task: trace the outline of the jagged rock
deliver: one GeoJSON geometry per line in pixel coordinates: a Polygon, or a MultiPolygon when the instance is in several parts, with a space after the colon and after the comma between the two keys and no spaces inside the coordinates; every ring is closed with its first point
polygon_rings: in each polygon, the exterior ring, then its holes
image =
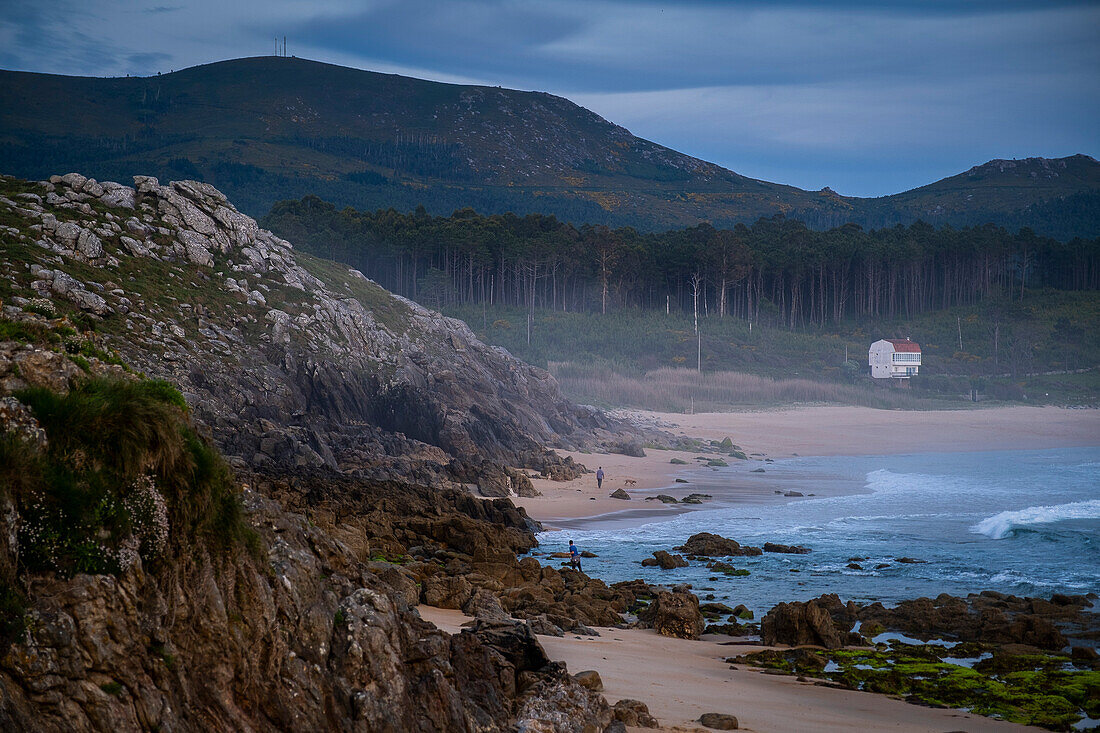
{"type": "Polygon", "coordinates": [[[659,727],[658,721],[649,713],[648,706],[641,701],[625,698],[616,702],[613,708],[613,714],[615,719],[630,727],[651,728],[659,727]]]}
{"type": "Polygon", "coordinates": [[[463,606],[463,610],[466,614],[485,621],[508,621],[508,615],[504,610],[496,596],[483,588],[477,590],[463,606]]]}
{"type": "Polygon", "coordinates": [[[688,639],[698,639],[706,626],[700,611],[697,597],[687,592],[675,592],[659,591],[651,603],[638,613],[639,620],[649,625],[662,635],[688,639]]]}
{"type": "Polygon", "coordinates": [[[688,566],[688,564],[681,555],[672,555],[666,551],[662,550],[653,553],[653,557],[644,559],[641,563],[643,567],[650,567],[657,566],[665,570],[688,566]]]}
{"type": "Polygon", "coordinates": [[[562,671],[557,678],[548,671],[524,692],[516,719],[515,730],[525,733],[599,733],[608,729],[613,720],[610,707],[600,694],[586,689],[562,671]]]}
{"type": "Polygon", "coordinates": [[[53,181],[51,177],[51,182],[56,183],[61,183],[75,191],[79,192],[88,179],[79,173],[71,172],[60,176],[58,181],[53,181]]]}
{"type": "Polygon", "coordinates": [[[105,253],[102,243],[98,236],[90,230],[86,229],[81,229],[78,235],[75,246],[77,251],[87,259],[91,260],[103,257],[105,253]]]}
{"type": "Polygon", "coordinates": [[[711,557],[740,556],[756,556],[762,554],[762,550],[756,547],[742,546],[734,540],[725,538],[713,533],[702,532],[691,536],[684,544],[673,549],[692,555],[711,557]]]}
{"type": "Polygon", "coordinates": [[[102,186],[105,192],[99,197],[103,204],[113,208],[120,208],[133,209],[135,206],[135,192],[133,188],[113,182],[104,182],[102,186]]]}
{"type": "Polygon", "coordinates": [[[549,620],[546,614],[541,614],[530,619],[526,622],[531,629],[532,633],[542,635],[560,637],[564,636],[563,630],[549,620]]]}
{"type": "Polygon", "coordinates": [[[836,649],[843,646],[843,640],[828,611],[817,601],[780,603],[765,615],[761,622],[761,639],[765,645],[785,644],[790,646],[809,645],[823,646],[828,649],[836,649]]]}
{"type": "Polygon", "coordinates": [[[460,609],[468,603],[473,596],[474,590],[465,577],[434,576],[423,580],[422,600],[427,605],[440,608],[460,609]]]}
{"type": "Polygon", "coordinates": [[[593,669],[574,673],[573,677],[581,686],[595,692],[601,692],[604,688],[602,680],[598,672],[593,669]]]}
{"type": "Polygon", "coordinates": [[[201,233],[187,230],[180,230],[178,234],[179,241],[183,246],[187,260],[192,263],[208,267],[213,265],[213,256],[211,252],[211,241],[201,233]]]}
{"type": "Polygon", "coordinates": [[[610,494],[610,498],[614,498],[624,500],[629,500],[632,498],[630,496],[624,489],[620,488],[610,494]]]}

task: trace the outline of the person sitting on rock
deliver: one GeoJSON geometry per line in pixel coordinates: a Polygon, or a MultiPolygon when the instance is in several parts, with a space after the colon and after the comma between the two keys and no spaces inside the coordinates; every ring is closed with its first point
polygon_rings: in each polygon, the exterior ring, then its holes
{"type": "Polygon", "coordinates": [[[581,563],[580,561],[581,557],[579,549],[571,539],[569,543],[570,563],[570,567],[578,571],[581,571],[581,563]]]}

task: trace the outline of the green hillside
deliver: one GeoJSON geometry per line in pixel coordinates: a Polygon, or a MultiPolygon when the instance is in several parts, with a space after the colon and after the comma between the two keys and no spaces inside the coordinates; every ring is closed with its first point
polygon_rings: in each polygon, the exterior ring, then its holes
{"type": "Polygon", "coordinates": [[[244,211],[261,216],[278,200],[311,194],[360,209],[391,207],[407,211],[419,205],[442,215],[467,205],[488,213],[551,213],[571,222],[632,226],[646,231],[708,222],[721,227],[781,213],[822,229],[851,221],[873,227],[925,218],[936,223],[1002,223],[1063,237],[1099,235],[1095,196],[1100,196],[1100,165],[1085,156],[1048,162],[1052,167],[1071,166],[1076,173],[1043,179],[1018,177],[1014,189],[966,174],[890,198],[858,199],[755,180],[640,138],[570,101],[544,93],[438,83],[291,58],[262,57],[226,61],[146,78],[89,78],[0,71],[0,171],[38,179],[61,170],[79,170],[98,178],[127,181],[132,174],[152,174],[169,179],[199,178],[223,189],[244,211]]]}

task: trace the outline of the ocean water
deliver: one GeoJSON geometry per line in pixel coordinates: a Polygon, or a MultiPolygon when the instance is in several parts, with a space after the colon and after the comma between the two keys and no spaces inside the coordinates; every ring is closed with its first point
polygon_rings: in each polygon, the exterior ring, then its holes
{"type": "Polygon", "coordinates": [[[726,469],[697,469],[685,474],[692,483],[672,486],[679,495],[696,490],[714,495],[713,501],[671,518],[654,518],[636,509],[653,505],[636,492],[630,511],[587,520],[554,523],[565,530],[540,533],[542,551],[562,550],[569,539],[600,556],[585,561],[584,572],[611,582],[639,577],[660,584],[691,583],[696,593],[733,605],[742,602],[759,616],[780,601],[806,600],[827,593],[837,593],[845,601],[894,603],[904,599],[948,593],[958,595],[984,590],[1047,597],[1055,593],[1100,593],[1100,447],[1049,450],[942,453],[883,456],[791,458],[770,463],[747,461],[726,469]],[[772,554],[728,559],[736,567],[750,570],[749,577],[715,576],[700,563],[674,570],[640,567],[640,561],[658,549],[670,550],[700,530],[712,532],[759,547],[768,542],[809,546],[813,552],[805,555],[772,554]],[[851,558],[860,558],[861,571],[847,567],[851,558]],[[897,563],[902,556],[926,561],[912,564],[897,563]],[[805,494],[800,499],[782,496],[792,489],[805,494]]]}

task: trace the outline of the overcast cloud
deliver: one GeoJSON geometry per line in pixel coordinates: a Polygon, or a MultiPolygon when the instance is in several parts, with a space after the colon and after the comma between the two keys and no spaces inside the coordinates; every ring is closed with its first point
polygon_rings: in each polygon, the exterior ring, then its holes
{"type": "Polygon", "coordinates": [[[754,177],[815,189],[827,186],[852,195],[882,195],[922,185],[993,158],[1100,153],[1100,2],[895,0],[891,2],[806,0],[782,2],[628,2],[624,0],[391,0],[292,2],[285,0],[188,0],[154,3],[61,0],[49,4],[0,0],[0,68],[80,75],[153,74],[216,60],[273,53],[273,37],[287,35],[290,54],[334,63],[437,80],[543,90],[568,97],[641,136],[754,177]]]}

